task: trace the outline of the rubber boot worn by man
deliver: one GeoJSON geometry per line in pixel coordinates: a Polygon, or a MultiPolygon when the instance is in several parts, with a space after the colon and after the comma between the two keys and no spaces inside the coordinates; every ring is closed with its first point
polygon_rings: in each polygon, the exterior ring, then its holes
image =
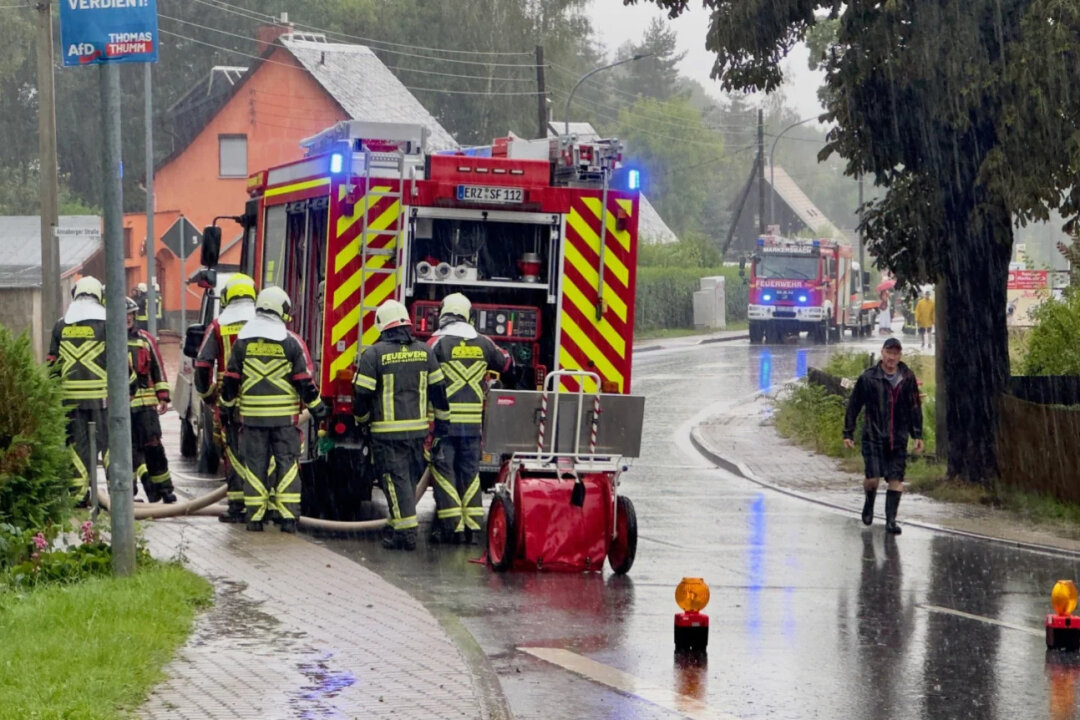
{"type": "Polygon", "coordinates": [[[902,530],[896,521],[898,507],[903,492],[890,489],[886,495],[886,532],[893,534],[901,534],[902,530]]]}

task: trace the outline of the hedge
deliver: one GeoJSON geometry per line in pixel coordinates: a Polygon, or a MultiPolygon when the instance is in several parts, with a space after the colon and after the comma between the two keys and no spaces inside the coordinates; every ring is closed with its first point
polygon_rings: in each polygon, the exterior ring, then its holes
{"type": "Polygon", "coordinates": [[[746,319],[748,291],[735,267],[708,268],[656,267],[639,267],[637,271],[635,310],[635,331],[640,332],[672,328],[693,328],[693,293],[700,289],[700,278],[721,275],[725,277],[726,301],[726,318],[728,323],[746,319]]]}

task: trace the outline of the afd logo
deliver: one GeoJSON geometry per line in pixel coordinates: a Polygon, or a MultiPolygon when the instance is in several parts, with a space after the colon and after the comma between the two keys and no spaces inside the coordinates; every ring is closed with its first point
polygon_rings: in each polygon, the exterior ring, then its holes
{"type": "Polygon", "coordinates": [[[95,60],[101,56],[101,51],[91,43],[79,43],[70,45],[66,53],[68,58],[78,58],[80,63],[88,63],[95,60]]]}

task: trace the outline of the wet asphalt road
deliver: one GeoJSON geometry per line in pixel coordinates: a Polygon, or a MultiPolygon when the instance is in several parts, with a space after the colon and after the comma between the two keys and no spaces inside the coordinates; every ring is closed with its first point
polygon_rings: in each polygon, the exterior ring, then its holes
{"type": "Polygon", "coordinates": [[[886,537],[880,524],[866,531],[857,518],[773,493],[708,465],[687,443],[693,424],[760,388],[783,381],[824,360],[830,350],[805,344],[765,349],[741,341],[641,353],[635,358],[634,391],[647,397],[643,456],[626,476],[621,490],[635,502],[640,532],[637,561],[628,576],[515,572],[498,575],[475,563],[480,548],[425,547],[413,554],[384,552],[373,539],[320,540],[336,551],[383,573],[440,613],[458,618],[489,659],[516,718],[773,718],[1061,720],[1080,716],[1077,709],[1080,662],[1046,654],[1041,628],[1054,580],[1079,576],[1077,561],[908,528],[900,538],[886,537]],[[684,663],[674,657],[672,640],[673,590],[682,576],[703,576],[711,587],[709,653],[705,664],[684,663]],[[621,692],[518,650],[538,646],[567,650],[638,679],[639,691],[621,692]],[[656,697],[656,688],[679,694],[666,708],[638,696],[656,697]]]}

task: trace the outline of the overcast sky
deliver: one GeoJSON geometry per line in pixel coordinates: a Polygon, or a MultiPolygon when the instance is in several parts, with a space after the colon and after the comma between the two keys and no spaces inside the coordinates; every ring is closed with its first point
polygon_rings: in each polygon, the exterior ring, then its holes
{"type": "MultiPolygon", "coordinates": [[[[666,14],[652,3],[639,1],[636,6],[624,6],[621,0],[592,0],[589,15],[597,35],[611,57],[624,42],[639,41],[653,17],[666,18],[666,14]]],[[[698,81],[717,97],[723,96],[718,82],[709,78],[714,55],[705,49],[705,38],[708,25],[709,15],[698,0],[691,0],[688,11],[678,20],[668,21],[678,35],[679,49],[688,53],[680,65],[680,71],[686,76],[698,81]]],[[[809,71],[806,63],[808,54],[805,46],[798,46],[788,58],[786,75],[789,79],[785,92],[788,104],[794,107],[801,117],[808,117],[823,112],[815,93],[822,80],[822,73],[809,71]]]]}

